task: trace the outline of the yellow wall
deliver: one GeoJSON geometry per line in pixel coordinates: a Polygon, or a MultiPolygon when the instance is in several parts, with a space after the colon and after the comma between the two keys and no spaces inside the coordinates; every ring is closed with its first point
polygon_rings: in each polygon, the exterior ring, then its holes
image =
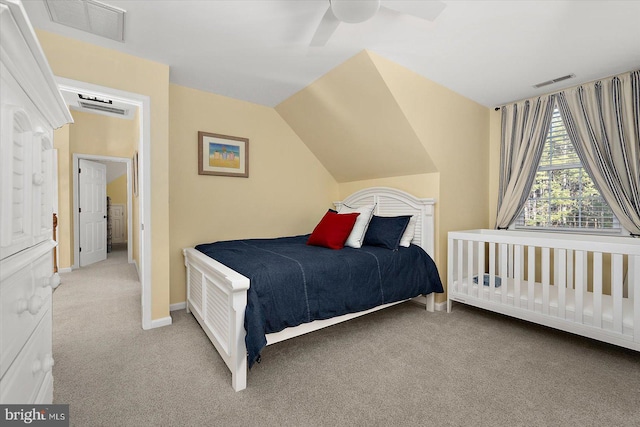
{"type": "Polygon", "coordinates": [[[56,238],[58,243],[57,252],[59,260],[58,263],[58,268],[70,268],[73,264],[73,244],[72,233],[73,229],[72,206],[73,183],[71,175],[69,172],[72,166],[69,142],[70,132],[70,126],[66,125],[54,131],[54,147],[58,152],[58,212],[58,225],[56,238]]]}
{"type": "Polygon", "coordinates": [[[339,183],[397,176],[430,173],[437,171],[432,160],[386,84],[368,51],[363,51],[332,70],[313,83],[276,106],[276,110],[299,136],[319,160],[323,163],[339,183]]]}
{"type": "MultiPolygon", "coordinates": [[[[128,241],[127,207],[130,201],[127,198],[127,177],[126,173],[107,184],[107,196],[111,199],[110,201],[112,205],[124,205],[124,214],[125,214],[123,227],[124,241],[128,241]]],[[[136,247],[139,243],[137,240],[133,241],[133,238],[131,243],[136,247]]],[[[136,263],[140,261],[136,259],[136,263]]]]}
{"type": "Polygon", "coordinates": [[[438,170],[440,186],[436,214],[438,219],[436,233],[436,259],[441,277],[446,283],[446,269],[447,235],[449,231],[488,227],[489,223],[488,187],[489,171],[489,109],[466,98],[411,71],[377,55],[371,54],[373,60],[389,88],[438,170]]]}
{"type": "Polygon", "coordinates": [[[495,228],[497,213],[497,206],[499,186],[500,156],[501,128],[501,111],[490,110],[490,126],[489,149],[489,178],[488,182],[489,194],[489,228],[495,228]]]}
{"type": "Polygon", "coordinates": [[[169,66],[129,55],[44,31],[36,31],[44,52],[55,75],[147,96],[150,98],[151,144],[151,156],[150,160],[152,188],[150,205],[152,214],[150,255],[151,263],[151,305],[152,319],[160,319],[169,316],[169,177],[167,172],[169,163],[169,66]]]}
{"type": "Polygon", "coordinates": [[[338,195],[338,187],[335,180],[274,109],[172,84],[170,88],[170,159],[169,166],[171,200],[170,213],[171,304],[186,301],[185,271],[182,249],[201,243],[228,239],[270,237],[310,233],[338,195]],[[198,175],[198,131],[249,138],[249,178],[198,175]]]}
{"type": "Polygon", "coordinates": [[[117,178],[107,184],[107,194],[111,199],[111,204],[121,204],[126,205],[128,204],[127,195],[127,175],[125,174],[117,178]]]}
{"type": "Polygon", "coordinates": [[[275,108],[339,181],[339,195],[342,199],[357,190],[375,185],[399,188],[417,196],[436,198],[436,260],[442,279],[446,280],[447,232],[454,230],[489,227],[489,167],[490,110],[452,91],[371,52],[363,51],[280,104],[275,108]]]}

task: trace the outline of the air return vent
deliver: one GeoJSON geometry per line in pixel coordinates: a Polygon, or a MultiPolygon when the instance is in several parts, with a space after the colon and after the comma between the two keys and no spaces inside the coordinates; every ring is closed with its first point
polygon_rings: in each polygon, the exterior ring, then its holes
{"type": "Polygon", "coordinates": [[[45,4],[49,13],[51,20],[57,23],[118,41],[124,42],[124,20],[125,10],[120,9],[94,0],[67,0],[63,1],[49,0],[45,0],[45,4]]]}
{"type": "Polygon", "coordinates": [[[536,88],[540,88],[546,86],[566,80],[570,79],[575,77],[575,74],[571,74],[552,79],[551,80],[536,84],[532,87],[536,88]]]}
{"type": "Polygon", "coordinates": [[[79,101],[79,104],[82,108],[97,111],[105,112],[113,114],[124,116],[128,114],[128,110],[121,108],[111,106],[102,104],[96,104],[83,101],[79,101]]]}

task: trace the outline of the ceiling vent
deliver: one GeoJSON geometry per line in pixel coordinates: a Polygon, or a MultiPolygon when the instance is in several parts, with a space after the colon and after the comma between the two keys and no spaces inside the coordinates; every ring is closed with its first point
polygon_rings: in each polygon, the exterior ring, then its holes
{"type": "Polygon", "coordinates": [[[69,0],[65,1],[45,0],[45,4],[49,13],[51,20],[57,23],[121,42],[124,42],[124,20],[125,10],[120,9],[94,0],[69,0]]]}
{"type": "Polygon", "coordinates": [[[566,80],[570,79],[575,77],[575,74],[571,74],[556,78],[555,78],[551,80],[536,84],[532,87],[536,88],[540,88],[546,86],[566,80]]]}
{"type": "Polygon", "coordinates": [[[89,102],[83,101],[78,101],[80,107],[90,110],[104,112],[118,115],[125,116],[129,113],[127,109],[120,108],[108,105],[102,104],[97,104],[89,102]]]}

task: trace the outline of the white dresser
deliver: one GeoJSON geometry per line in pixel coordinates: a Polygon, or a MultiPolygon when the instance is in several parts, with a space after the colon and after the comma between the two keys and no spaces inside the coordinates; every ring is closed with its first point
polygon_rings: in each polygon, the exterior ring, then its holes
{"type": "Polygon", "coordinates": [[[54,78],[21,3],[15,0],[0,0],[0,255],[0,403],[44,404],[52,402],[53,394],[52,314],[53,250],[55,243],[52,239],[53,187],[57,181],[53,174],[53,130],[73,120],[57,88],[54,78]]]}

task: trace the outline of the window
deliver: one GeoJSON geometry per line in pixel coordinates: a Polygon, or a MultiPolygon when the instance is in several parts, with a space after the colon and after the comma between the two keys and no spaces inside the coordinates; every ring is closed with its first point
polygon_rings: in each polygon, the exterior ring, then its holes
{"type": "Polygon", "coordinates": [[[566,131],[560,112],[556,106],[554,110],[549,131],[531,192],[522,212],[515,222],[515,228],[542,228],[550,230],[575,231],[620,232],[620,226],[617,219],[582,166],[574,147],[566,131]]]}

